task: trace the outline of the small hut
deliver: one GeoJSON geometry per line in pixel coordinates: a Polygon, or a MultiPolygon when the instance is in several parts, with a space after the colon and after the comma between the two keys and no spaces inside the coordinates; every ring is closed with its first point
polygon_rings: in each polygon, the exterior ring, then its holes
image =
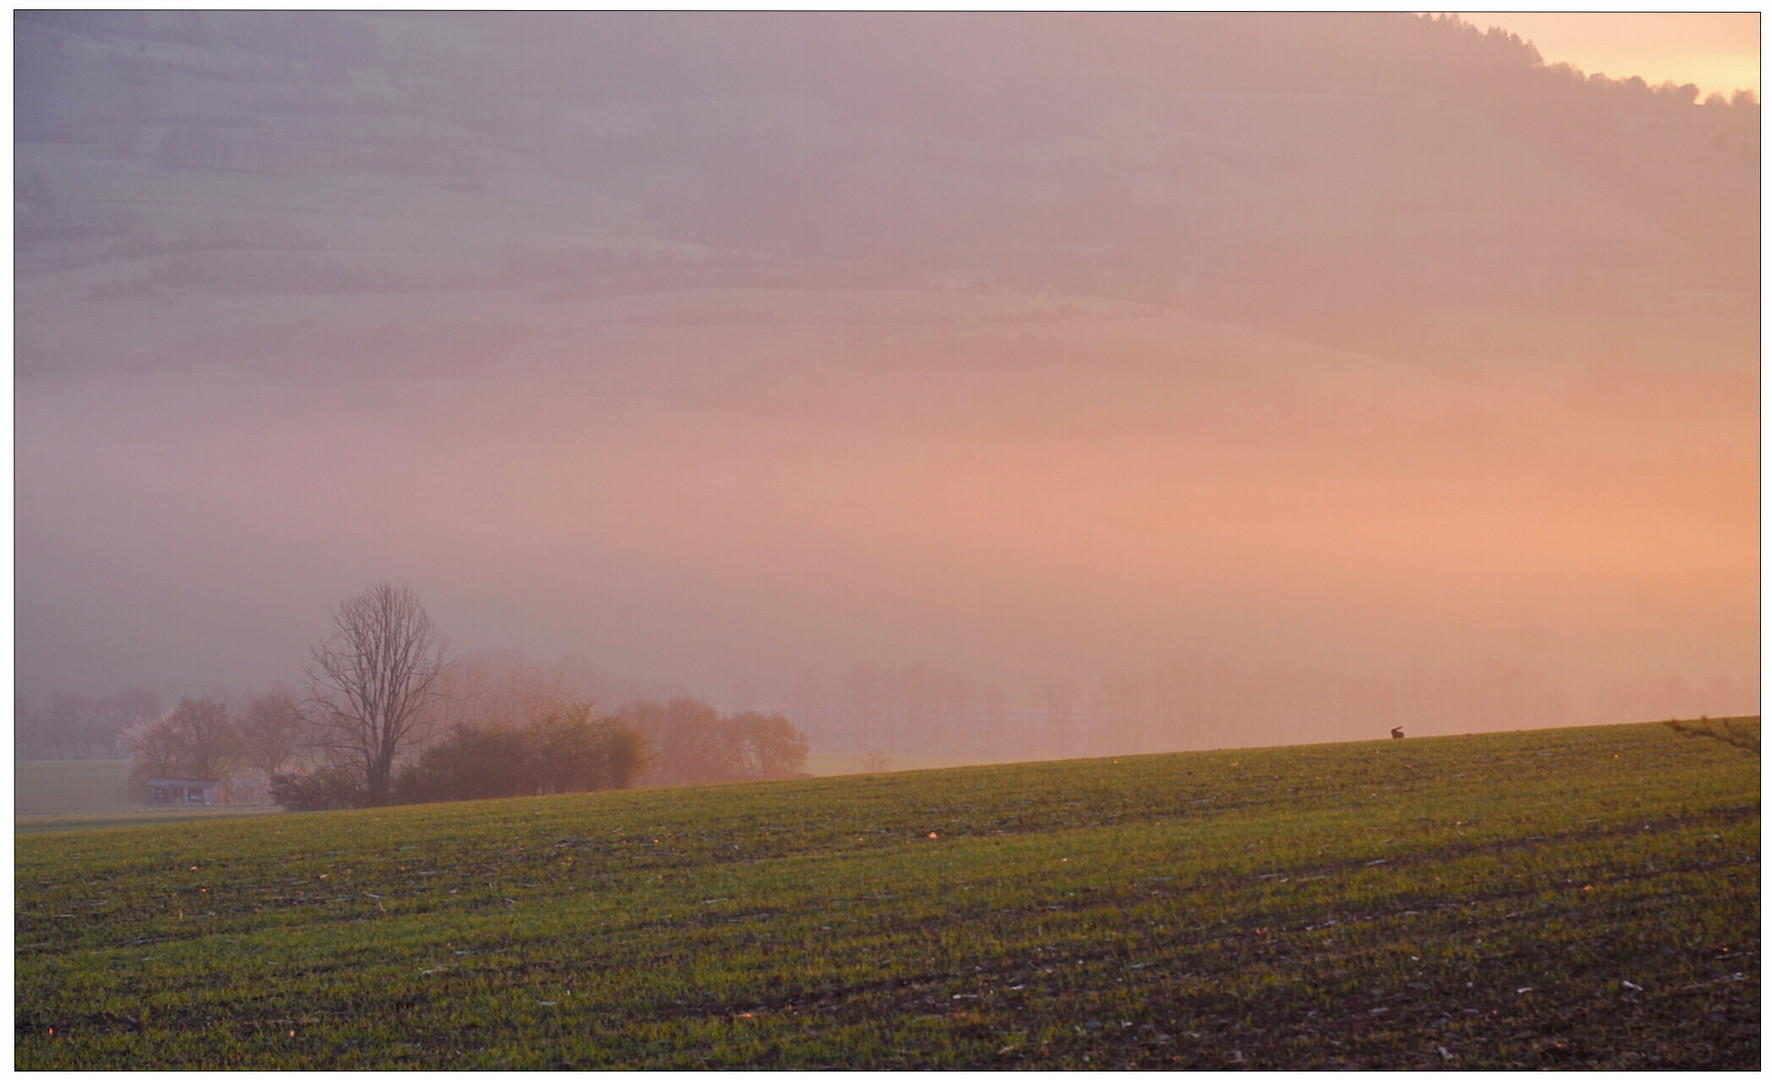
{"type": "Polygon", "coordinates": [[[152,778],[147,781],[146,799],[150,806],[190,805],[215,805],[218,801],[218,790],[222,781],[211,779],[152,778]]]}

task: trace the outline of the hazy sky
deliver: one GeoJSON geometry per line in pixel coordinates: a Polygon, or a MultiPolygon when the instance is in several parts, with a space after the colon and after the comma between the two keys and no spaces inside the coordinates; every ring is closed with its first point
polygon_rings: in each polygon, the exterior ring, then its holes
{"type": "Polygon", "coordinates": [[[1667,81],[1697,84],[1703,96],[1716,91],[1727,96],[1740,88],[1759,93],[1760,67],[1760,13],[1629,12],[1466,12],[1461,17],[1479,27],[1499,25],[1535,43],[1547,64],[1568,62],[1588,74],[1602,73],[1615,78],[1641,77],[1652,85],[1667,81]]]}
{"type": "MultiPolygon", "coordinates": [[[[148,685],[167,695],[295,681],[333,603],[378,577],[414,584],[457,650],[581,656],[605,693],[684,691],[727,705],[793,705],[821,748],[856,748],[862,725],[898,753],[942,735],[949,753],[1051,753],[1361,737],[1405,721],[1416,734],[1751,709],[1759,683],[1759,112],[1544,72],[1509,41],[1406,15],[275,14],[223,12],[15,13],[15,666],[28,701],[148,685]],[[1093,718],[1067,736],[1055,716],[1093,718]]],[[[1539,42],[1545,59],[1633,75],[1539,42]]]]}

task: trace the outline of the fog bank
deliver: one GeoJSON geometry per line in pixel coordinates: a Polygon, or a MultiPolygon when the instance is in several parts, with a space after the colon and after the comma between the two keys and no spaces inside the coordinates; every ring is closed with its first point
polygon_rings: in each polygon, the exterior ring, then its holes
{"type": "Polygon", "coordinates": [[[825,750],[1016,757],[1344,739],[1759,711],[1758,109],[1548,70],[1526,44],[1410,17],[328,16],[19,13],[16,18],[15,666],[20,707],[144,686],[164,695],[294,681],[337,600],[374,579],[413,583],[455,649],[566,658],[586,695],[697,693],[724,707],[782,708],[825,750]]]}

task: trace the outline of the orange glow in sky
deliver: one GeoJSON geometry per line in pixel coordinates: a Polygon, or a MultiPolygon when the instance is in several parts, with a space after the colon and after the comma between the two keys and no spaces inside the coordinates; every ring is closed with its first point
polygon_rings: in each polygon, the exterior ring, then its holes
{"type": "Polygon", "coordinates": [[[1725,95],[1757,88],[1759,15],[1228,13],[895,14],[42,12],[16,15],[15,700],[47,741],[74,720],[63,704],[146,687],[165,698],[296,684],[339,599],[381,578],[413,585],[456,652],[571,659],[574,691],[613,709],[636,696],[699,696],[726,710],[791,708],[819,753],[1067,756],[1410,735],[1756,713],[1761,681],[1761,109],[1562,78],[1491,26],[1533,42],[1543,63],[1725,95]]]}
{"type": "Polygon", "coordinates": [[[1547,64],[1566,62],[1589,74],[1602,73],[1619,80],[1638,75],[1652,86],[1667,81],[1696,84],[1704,96],[1716,91],[1726,97],[1741,88],[1759,92],[1760,64],[1760,15],[1756,13],[1489,12],[1460,14],[1462,19],[1482,29],[1498,25],[1534,43],[1547,64]]]}

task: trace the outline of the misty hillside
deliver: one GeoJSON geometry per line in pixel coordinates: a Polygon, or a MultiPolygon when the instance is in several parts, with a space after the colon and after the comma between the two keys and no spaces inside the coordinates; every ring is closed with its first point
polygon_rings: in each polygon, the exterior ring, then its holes
{"type": "Polygon", "coordinates": [[[1106,296],[1161,304],[1201,315],[1359,335],[1357,321],[1430,306],[1500,304],[1543,310],[1751,313],[1756,298],[1758,177],[1758,107],[1691,106],[1691,94],[1596,80],[1545,67],[1519,40],[1405,16],[973,17],[575,15],[403,17],[42,12],[16,18],[19,293],[57,317],[22,324],[20,372],[172,364],[186,342],[152,333],[99,345],[72,327],[140,319],[144,305],[244,297],[378,295],[381,308],[427,319],[416,294],[512,294],[535,304],[592,294],[714,287],[988,288],[1106,296]]]}
{"type": "Polygon", "coordinates": [[[1409,15],[305,14],[20,11],[15,16],[15,354],[19,688],[29,698],[147,683],[169,692],[292,677],[335,599],[366,577],[414,580],[462,648],[584,654],[606,674],[744,703],[799,699],[810,731],[939,729],[856,690],[866,672],[929,672],[964,690],[952,715],[1038,718],[1059,750],[1095,745],[1059,731],[1110,711],[1140,747],[1198,745],[1201,678],[1178,676],[1196,705],[1125,704],[1127,690],[1218,663],[1269,699],[1212,706],[1212,739],[1289,740],[1295,713],[1320,737],[1349,737],[1405,715],[1454,726],[1741,711],[1757,680],[1759,106],[1547,67],[1527,42],[1409,15]]]}

